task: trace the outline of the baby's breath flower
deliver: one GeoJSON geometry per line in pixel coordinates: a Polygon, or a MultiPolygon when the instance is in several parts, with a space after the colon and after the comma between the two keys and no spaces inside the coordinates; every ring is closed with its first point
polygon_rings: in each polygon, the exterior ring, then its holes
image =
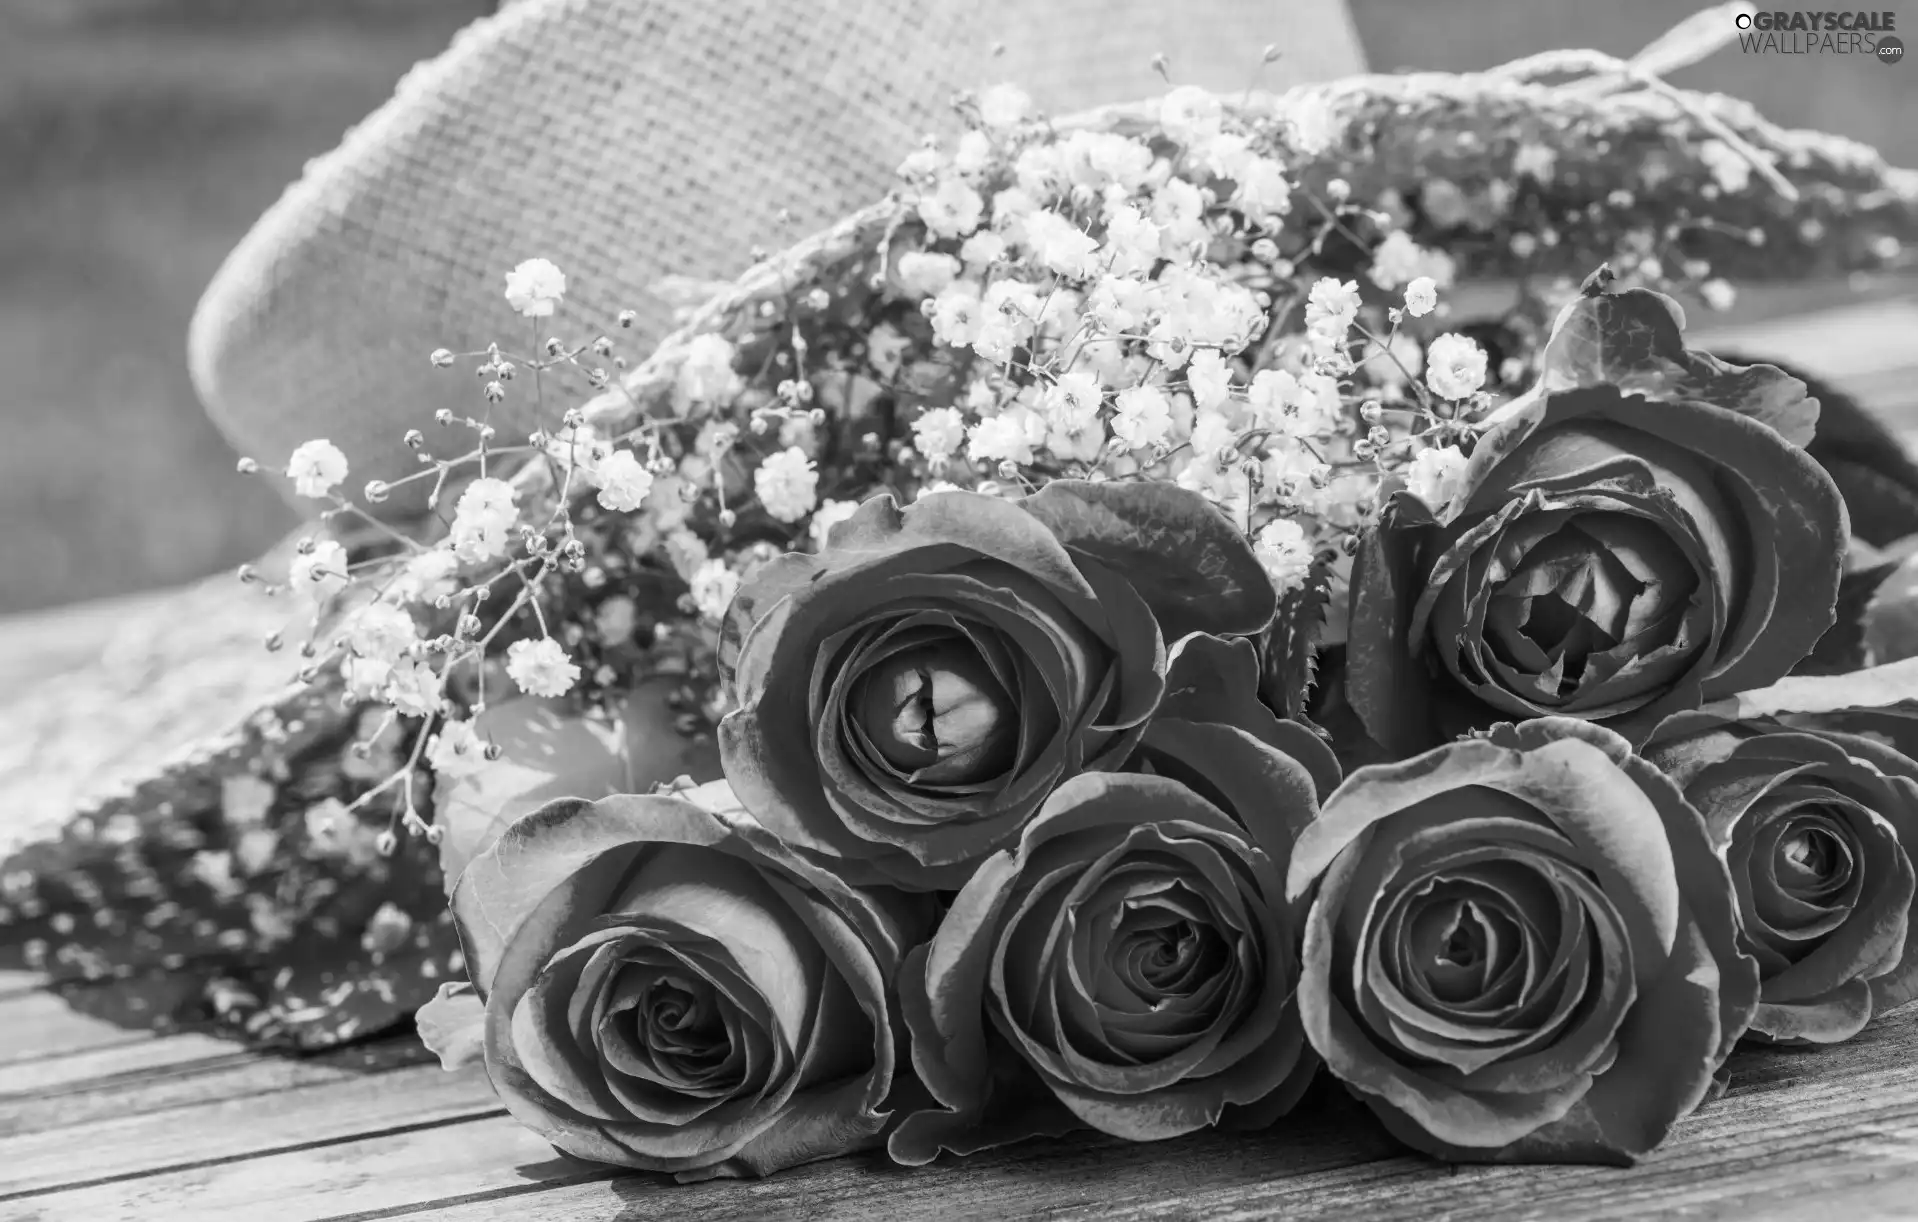
{"type": "Polygon", "coordinates": [[[1444,511],[1457,493],[1467,462],[1465,455],[1455,446],[1421,449],[1404,475],[1408,490],[1436,512],[1444,511]]]}
{"type": "Polygon", "coordinates": [[[1317,155],[1338,141],[1342,134],[1342,126],[1331,106],[1329,99],[1316,95],[1309,95],[1288,106],[1285,116],[1289,123],[1293,146],[1308,156],[1317,155]]]}
{"type": "Polygon", "coordinates": [[[802,520],[815,507],[818,475],[813,460],[796,445],[767,456],[754,473],[755,493],[769,514],[777,520],[792,523],[802,520]]]}
{"type": "Polygon", "coordinates": [[[566,278],[557,266],[542,257],[523,261],[506,275],[505,295],[510,306],[524,316],[534,318],[551,316],[567,290],[566,278]]]}
{"type": "Polygon", "coordinates": [[[1116,398],[1116,410],[1111,425],[1113,434],[1127,447],[1137,449],[1158,445],[1166,441],[1172,429],[1171,405],[1163,391],[1153,386],[1139,385],[1120,391],[1116,398]]]}
{"type": "Polygon", "coordinates": [[[582,423],[565,427],[545,439],[544,451],[564,470],[572,470],[574,478],[589,486],[597,484],[597,466],[612,450],[612,443],[597,432],[591,425],[582,423]]]}
{"type": "Polygon", "coordinates": [[[1046,421],[1036,412],[1022,406],[1012,406],[997,416],[981,421],[970,429],[968,435],[968,455],[975,462],[1009,461],[1023,466],[1034,462],[1034,447],[1043,443],[1049,430],[1046,421]]]}
{"type": "Polygon", "coordinates": [[[1372,253],[1370,278],[1383,289],[1397,288],[1419,278],[1431,278],[1437,285],[1451,282],[1455,268],[1452,260],[1442,252],[1424,249],[1416,244],[1404,230],[1397,230],[1387,236],[1372,253]]]}
{"type": "Polygon", "coordinates": [[[900,286],[910,295],[918,297],[934,297],[954,282],[960,271],[960,261],[949,254],[921,251],[908,251],[900,256],[894,266],[900,286]]]}
{"type": "Polygon", "coordinates": [[[340,668],[347,695],[355,700],[371,700],[380,696],[393,670],[393,663],[388,659],[350,654],[341,659],[340,668]]]}
{"type": "Polygon", "coordinates": [[[1723,279],[1712,279],[1700,284],[1700,294],[1711,309],[1719,311],[1730,310],[1735,303],[1737,294],[1733,286],[1723,279]]]}
{"type": "Polygon", "coordinates": [[[1040,210],[1025,218],[1023,229],[1023,241],[1037,262],[1059,275],[1074,279],[1085,279],[1094,267],[1093,253],[1098,242],[1060,214],[1049,210],[1040,210]]]}
{"type": "Polygon", "coordinates": [[[1275,219],[1287,213],[1291,206],[1291,185],[1279,163],[1269,158],[1253,157],[1244,160],[1231,175],[1237,185],[1232,202],[1254,220],[1272,228],[1275,219]]]}
{"type": "Polygon", "coordinates": [[[1198,187],[1184,179],[1174,177],[1164,182],[1153,194],[1149,213],[1162,229],[1162,253],[1165,258],[1181,263],[1192,261],[1194,248],[1205,241],[1208,235],[1204,223],[1204,199],[1198,187]]]}
{"type": "Polygon", "coordinates": [[[442,676],[425,660],[411,659],[396,663],[388,677],[383,693],[384,699],[403,715],[423,717],[438,711],[444,701],[442,676]]]}
{"type": "Polygon", "coordinates": [[[941,461],[955,453],[965,440],[964,418],[958,410],[950,407],[927,409],[915,420],[913,427],[914,444],[918,451],[932,461],[941,461]]]}
{"type": "Polygon", "coordinates": [[[511,529],[519,517],[514,503],[517,494],[511,484],[499,479],[487,477],[476,480],[464,491],[459,499],[450,531],[450,541],[455,556],[462,561],[475,563],[504,556],[510,544],[511,529]]]}
{"type": "Polygon", "coordinates": [[[1188,146],[1203,143],[1219,133],[1223,116],[1223,108],[1219,99],[1209,91],[1193,86],[1180,86],[1170,91],[1161,102],[1159,116],[1161,125],[1172,140],[1188,146]]]}
{"type": "Polygon", "coordinates": [[[1010,83],[1001,83],[988,88],[981,93],[978,104],[981,122],[990,131],[1004,131],[1024,121],[1031,112],[1031,98],[1024,90],[1010,83]]]}
{"type": "Polygon", "coordinates": [[[1436,338],[1427,349],[1425,383],[1433,393],[1446,400],[1462,400],[1468,398],[1483,385],[1487,374],[1487,356],[1484,350],[1468,337],[1454,333],[1447,333],[1436,338]]]}
{"type": "Polygon", "coordinates": [[[292,480],[299,495],[311,498],[326,498],[348,475],[348,461],[343,452],[328,440],[316,439],[304,443],[295,449],[290,458],[286,470],[287,477],[292,480]]]}
{"type": "Polygon", "coordinates": [[[348,556],[344,547],[335,540],[321,540],[307,551],[294,557],[289,566],[289,584],[293,589],[317,602],[325,602],[348,585],[348,556]]]}
{"type": "Polygon", "coordinates": [[[1260,528],[1253,550],[1282,596],[1301,587],[1310,571],[1313,560],[1313,551],[1300,522],[1287,518],[1279,518],[1260,528]]]}
{"type": "Polygon", "coordinates": [[[740,583],[739,575],[728,566],[723,559],[715,558],[703,561],[693,573],[689,585],[692,599],[700,614],[709,620],[717,621],[723,618],[740,583]]]}
{"type": "Polygon", "coordinates": [[[932,300],[930,319],[935,338],[941,343],[954,347],[968,347],[975,341],[985,320],[985,309],[977,286],[963,281],[951,285],[932,300]]]}
{"type": "Polygon", "coordinates": [[[651,494],[655,479],[632,450],[615,450],[598,464],[596,472],[599,487],[598,500],[602,507],[614,512],[627,513],[638,510],[651,494]]]}
{"type": "Polygon", "coordinates": [[[1065,417],[1079,418],[1089,413],[1096,414],[1100,406],[1103,390],[1096,375],[1088,371],[1077,370],[1061,375],[1041,396],[1042,408],[1055,426],[1065,417]]]}
{"type": "Polygon", "coordinates": [[[1340,281],[1333,277],[1324,277],[1315,282],[1309,292],[1305,314],[1305,322],[1308,328],[1317,329],[1323,324],[1335,325],[1341,336],[1356,318],[1362,300],[1356,281],[1340,281]]]}
{"type": "Polygon", "coordinates": [[[966,267],[975,271],[986,268],[1004,255],[1007,247],[1005,239],[996,233],[986,230],[972,234],[961,246],[959,257],[966,267]]]}
{"type": "Polygon", "coordinates": [[[978,228],[984,214],[984,202],[976,190],[960,178],[952,177],[943,180],[932,190],[919,195],[917,210],[923,222],[938,237],[950,239],[964,237],[978,228]]]}
{"type": "Polygon", "coordinates": [[[810,538],[815,551],[825,549],[832,527],[850,518],[858,509],[858,502],[830,499],[822,502],[812,515],[809,524],[810,538]]]}
{"type": "Polygon", "coordinates": [[[355,653],[363,657],[395,662],[419,639],[418,628],[412,616],[400,607],[387,602],[368,603],[355,611],[345,624],[343,634],[346,645],[355,653]]]}
{"type": "Polygon", "coordinates": [[[1437,302],[1437,287],[1433,277],[1421,275],[1412,279],[1406,287],[1404,295],[1405,310],[1411,317],[1422,317],[1435,310],[1437,302]]]}
{"type": "Polygon", "coordinates": [[[726,401],[739,392],[741,381],[734,368],[736,354],[733,344],[724,337],[715,333],[707,333],[694,337],[688,344],[685,358],[678,371],[677,380],[679,389],[692,401],[705,403],[726,401]]]}
{"type": "Polygon", "coordinates": [[[484,767],[487,762],[485,751],[486,743],[478,734],[469,720],[447,719],[441,723],[435,733],[429,737],[426,752],[427,762],[435,774],[453,778],[469,775],[484,767]]]}
{"type": "Polygon", "coordinates": [[[532,696],[551,698],[565,695],[579,679],[581,669],[570,660],[562,645],[550,638],[515,641],[507,650],[506,668],[508,676],[522,692],[532,696]]]}
{"type": "Polygon", "coordinates": [[[1231,399],[1230,371],[1222,355],[1217,350],[1207,349],[1195,353],[1187,367],[1186,374],[1189,388],[1197,405],[1202,409],[1220,408],[1231,399]]]}
{"type": "Polygon", "coordinates": [[[951,160],[952,168],[962,174],[973,175],[981,173],[991,165],[994,153],[992,141],[986,133],[976,130],[968,130],[960,135],[955,144],[951,160]]]}
{"type": "Polygon", "coordinates": [[[383,598],[394,603],[420,602],[429,603],[454,591],[460,562],[450,549],[436,548],[415,554],[406,561],[386,588],[383,598]]]}

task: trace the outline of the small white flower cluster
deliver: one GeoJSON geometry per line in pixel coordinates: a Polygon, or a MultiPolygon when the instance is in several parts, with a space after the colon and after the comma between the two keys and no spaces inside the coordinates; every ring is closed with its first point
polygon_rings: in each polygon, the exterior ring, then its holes
{"type": "MultiPolygon", "coordinates": [[[[1439,399],[1453,420],[1468,416],[1486,379],[1486,354],[1463,336],[1440,336],[1426,352],[1399,324],[1432,314],[1454,275],[1453,260],[1394,229],[1375,245],[1366,278],[1382,289],[1402,291],[1379,335],[1368,328],[1366,302],[1357,281],[1302,277],[1280,249],[1310,250],[1316,217],[1341,225],[1342,183],[1300,223],[1282,140],[1236,122],[1218,97],[1193,87],[1176,88],[1161,102],[1157,132],[1139,136],[1079,129],[1061,133],[1035,118],[1024,94],[1003,85],[978,97],[970,129],[951,149],[923,148],[900,167],[926,234],[923,248],[897,254],[886,281],[895,293],[919,299],[938,345],[978,359],[957,401],[925,410],[912,423],[912,447],[934,476],[969,467],[981,483],[1017,490],[1055,476],[1166,479],[1209,496],[1255,540],[1281,590],[1296,588],[1322,545],[1361,522],[1383,472],[1436,445],[1439,399]],[[1415,400],[1387,428],[1372,393],[1415,400]]],[[[1287,136],[1298,150],[1307,139],[1294,125],[1287,136]]],[[[893,348],[875,329],[871,349],[893,348]]]]}
{"type": "MultiPolygon", "coordinates": [[[[300,445],[283,470],[298,494],[331,503],[320,515],[329,524],[350,516],[399,548],[357,563],[338,537],[305,540],[289,565],[288,584],[312,610],[315,627],[327,621],[345,695],[384,708],[365,741],[381,741],[401,717],[421,723],[410,758],[391,760],[390,774],[356,803],[403,786],[403,824],[435,835],[414,807],[413,776],[422,759],[440,775],[457,778],[482,766],[493,754],[470,715],[485,711],[487,675],[499,673],[526,696],[555,699],[576,690],[583,668],[550,629],[545,608],[553,573],[578,571],[583,550],[576,533],[574,498],[591,491],[604,512],[629,517],[678,556],[704,613],[717,620],[737,578],[686,525],[685,474],[710,475],[710,457],[668,458],[657,433],[639,429],[630,443],[602,435],[571,410],[556,430],[533,433],[525,445],[500,445],[487,422],[440,413],[441,425],[463,424],[477,435],[477,446],[456,458],[433,458],[418,430],[406,436],[423,469],[404,481],[368,485],[366,500],[380,502],[415,481],[432,480],[430,503],[438,505],[450,485],[458,485],[443,538],[431,543],[402,537],[340,492],[350,472],[347,454],[323,438],[300,445]],[[542,460],[551,477],[545,484],[488,474],[507,454],[542,460]],[[448,679],[470,664],[479,695],[468,710],[449,696],[448,679]],[[529,617],[538,634],[512,640],[497,664],[489,655],[498,634],[529,617]],[[480,616],[491,596],[504,593],[512,602],[489,623],[480,616]],[[452,624],[452,631],[430,638],[421,631],[423,623],[452,624]]],[[[542,374],[561,364],[578,365],[582,355],[610,356],[613,344],[603,337],[577,349],[534,332],[535,355],[508,358],[497,345],[475,354],[488,405],[507,397],[506,383],[530,372],[536,407],[543,403],[542,374]]],[[[766,464],[757,485],[769,512],[787,521],[801,521],[813,508],[816,477],[811,460],[796,448],[766,464]]],[[[548,260],[532,259],[508,272],[504,292],[509,307],[538,325],[554,315],[566,292],[566,276],[548,260]]],[[[681,389],[692,400],[722,399],[738,391],[731,344],[715,335],[699,342],[681,377],[681,389]]],[[[443,348],[431,360],[444,369],[461,359],[443,348]]],[[[620,640],[633,636],[632,602],[625,598],[628,615],[620,640]]],[[[609,382],[604,369],[587,374],[596,386],[609,382]]],[[[354,774],[375,778],[362,764],[354,774]]]]}

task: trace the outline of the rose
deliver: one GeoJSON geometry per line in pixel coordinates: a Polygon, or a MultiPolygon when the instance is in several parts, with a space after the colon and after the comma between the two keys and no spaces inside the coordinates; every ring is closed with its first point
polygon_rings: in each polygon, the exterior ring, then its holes
{"type": "Polygon", "coordinates": [[[721,662],[739,705],[719,726],[722,763],[742,802],[768,829],[807,852],[827,856],[853,880],[891,882],[914,889],[958,888],[977,861],[1010,843],[1059,782],[1083,770],[1117,768],[1132,751],[1163,692],[1167,642],[1196,629],[1230,635],[1260,630],[1273,616],[1276,595],[1243,536],[1201,497],[1163,484],[1058,482],[1017,502],[960,490],[924,496],[902,511],[889,495],[871,499],[835,528],[821,553],[789,553],[761,567],[740,587],[724,626],[721,662]]]}
{"type": "Polygon", "coordinates": [[[1669,781],[1612,732],[1575,719],[1544,718],[1352,773],[1293,848],[1287,895],[1305,903],[1300,1004],[1307,1036],[1326,1063],[1402,1141],[1449,1161],[1630,1162],[1659,1144],[1673,1123],[1701,1103],[1757,1003],[1757,965],[1738,950],[1731,882],[1701,819],[1669,781]]]}
{"type": "Polygon", "coordinates": [[[1844,504],[1827,476],[1801,449],[1817,416],[1802,384],[1767,366],[1736,368],[1684,349],[1676,305],[1654,293],[1585,296],[1568,308],[1550,342],[1539,387],[1504,408],[1475,443],[1450,503],[1436,511],[1409,494],[1397,494],[1358,555],[1352,593],[1349,697],[1372,737],[1404,755],[1492,722],[1553,714],[1596,721],[1640,742],[1665,714],[1779,678],[1810,651],[1833,617],[1847,528],[1844,504]]]}
{"type": "MultiPolygon", "coordinates": [[[[1059,787],[1014,846],[985,859],[957,896],[931,942],[908,955],[898,986],[918,1077],[940,1106],[908,1114],[888,1143],[895,1160],[920,1165],[944,1149],[963,1154],[1010,1141],[1090,1127],[1130,1140],[1157,1140],[1213,1125],[1260,1128],[1288,1110],[1313,1075],[1293,996],[1297,973],[1293,927],[1281,893],[1288,845],[1316,814],[1315,783],[1307,767],[1245,728],[1161,712],[1148,728],[1130,773],[1077,775],[1059,787]]],[[[1243,691],[1256,686],[1250,645],[1214,641],[1197,667],[1228,659],[1247,670],[1243,691]]],[[[1174,712],[1198,713],[1196,701],[1174,712]]]]}
{"type": "Polygon", "coordinates": [[[922,938],[930,923],[917,901],[899,892],[857,890],[805,861],[745,817],[719,782],[680,796],[629,796],[553,802],[516,822],[461,873],[452,899],[474,991],[447,990],[421,1014],[421,1031],[449,1064],[481,1054],[496,1092],[513,1117],[573,1157],[675,1174],[681,1180],[759,1174],[875,1144],[890,1115],[881,1106],[893,1085],[896,1054],[887,992],[904,947],[922,938]]]}
{"type": "Polygon", "coordinates": [[[1645,749],[1646,757],[1670,774],[1707,821],[1728,862],[1739,906],[1745,948],[1759,963],[1762,981],[1753,1032],[1779,1042],[1830,1043],[1856,1035],[1875,1013],[1918,998],[1918,896],[1910,853],[1918,844],[1918,765],[1907,752],[1918,745],[1918,724],[1909,708],[1808,715],[1801,718],[1731,720],[1703,712],[1675,715],[1660,726],[1645,749]]]}

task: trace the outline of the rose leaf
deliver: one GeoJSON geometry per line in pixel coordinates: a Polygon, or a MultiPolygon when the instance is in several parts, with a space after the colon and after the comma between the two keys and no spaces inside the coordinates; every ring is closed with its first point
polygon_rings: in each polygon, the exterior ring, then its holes
{"type": "Polygon", "coordinates": [[[1168,642],[1193,632],[1240,636],[1262,630],[1273,620],[1277,597],[1271,582],[1240,531],[1199,494],[1159,481],[1093,483],[1058,479],[1019,503],[1049,528],[1070,551],[1088,555],[1128,578],[1154,613],[1168,642]]]}
{"type": "Polygon", "coordinates": [[[467,775],[442,781],[436,788],[435,820],[443,831],[440,853],[446,891],[450,898],[460,871],[516,820],[558,797],[594,799],[618,792],[641,793],[684,776],[699,781],[718,775],[717,748],[710,735],[681,735],[661,682],[636,688],[610,721],[569,714],[560,703],[523,698],[493,706],[475,720],[479,736],[500,746],[501,756],[467,775]]]}
{"type": "Polygon", "coordinates": [[[439,1058],[444,1069],[451,1071],[480,1060],[483,1054],[486,1009],[469,982],[450,982],[441,983],[438,993],[417,1012],[416,1023],[421,1042],[439,1058]]]}
{"type": "Polygon", "coordinates": [[[1729,720],[1741,720],[1759,717],[1830,713],[1862,709],[1880,709],[1918,699],[1918,656],[1839,675],[1790,676],[1764,688],[1743,692],[1705,705],[1705,711],[1729,720]]]}
{"type": "Polygon", "coordinates": [[[628,774],[620,736],[613,724],[567,715],[558,704],[529,698],[511,700],[489,708],[475,719],[477,734],[500,748],[500,756],[465,775],[443,780],[435,786],[435,822],[442,832],[440,852],[446,891],[449,897],[467,864],[493,844],[517,819],[560,797],[595,799],[621,790],[628,774]]]}
{"type": "Polygon", "coordinates": [[[1283,716],[1295,719],[1302,717],[1317,676],[1320,646],[1326,627],[1332,587],[1332,556],[1326,555],[1316,559],[1302,584],[1280,600],[1277,616],[1265,638],[1263,692],[1264,699],[1283,716]]]}
{"type": "Polygon", "coordinates": [[[1884,664],[1918,656],[1918,557],[1911,557],[1894,567],[1877,582],[1859,618],[1864,658],[1874,664],[1884,664]]]}
{"type": "Polygon", "coordinates": [[[1811,442],[1819,417],[1819,401],[1809,395],[1805,383],[1768,364],[1741,366],[1684,346],[1684,312],[1674,299],[1645,288],[1609,291],[1609,275],[1599,274],[1588,280],[1582,293],[1561,311],[1540,360],[1540,376],[1533,388],[1499,410],[1493,420],[1516,414],[1539,400],[1563,391],[1608,386],[1656,401],[1697,401],[1750,416],[1802,448],[1811,442]]]}

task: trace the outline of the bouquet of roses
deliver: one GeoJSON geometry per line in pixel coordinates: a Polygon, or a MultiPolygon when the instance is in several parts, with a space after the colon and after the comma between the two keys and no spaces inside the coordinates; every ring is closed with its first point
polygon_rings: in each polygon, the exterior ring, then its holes
{"type": "MultiPolygon", "coordinates": [[[[300,687],[230,742],[37,851],[87,853],[86,888],[139,853],[185,852],[203,889],[125,936],[141,952],[205,941],[286,948],[363,925],[364,970],[334,969],[270,1021],[348,1035],[426,986],[420,1030],[449,1065],[479,1057],[509,1111],[570,1155],[691,1178],[763,1173],[867,1147],[906,1163],[1087,1127],[1130,1140],[1273,1125],[1321,1074],[1345,1084],[1408,1144],[1449,1159],[1631,1161],[1713,1093],[1740,1038],[1830,1043],[1918,991],[1909,937],[1918,687],[1893,664],[1831,688],[1792,673],[1881,662],[1891,614],[1858,624],[1846,494],[1814,454],[1820,406],[1797,377],[1688,350],[1675,291],[1725,305],[1733,275],[1896,266],[1918,222],[1918,184],[1854,145],[1769,127],[1743,107],[1662,88],[1596,94],[1534,83],[1555,61],[1473,79],[1371,79],[1228,103],[1201,91],[1054,122],[1006,87],[963,100],[966,134],[907,160],[896,195],[720,288],[635,366],[611,339],[543,336],[568,288],[560,268],[530,259],[504,286],[533,342],[431,359],[475,366],[486,407],[440,423],[474,444],[451,456],[413,432],[418,478],[366,489],[371,502],[422,491],[447,512],[423,538],[400,535],[344,496],[345,456],[315,440],[285,464],[335,530],[301,545],[281,586],[312,613],[300,687]],[[1513,306],[1493,324],[1448,326],[1455,282],[1470,274],[1516,277],[1513,306]],[[553,403],[565,371],[605,389],[583,408],[553,403]],[[142,838],[142,819],[176,815],[187,792],[206,815],[142,838]]],[[[0,921],[68,916],[82,883],[46,868],[0,874],[0,921]]],[[[70,918],[40,962],[99,963],[70,918]]]]}
{"type": "Polygon", "coordinates": [[[1832,623],[1848,519],[1836,487],[1803,450],[1818,409],[1795,378],[1686,351],[1670,299],[1599,276],[1559,316],[1536,385],[1483,420],[1442,482],[1398,489],[1356,547],[1343,689],[1357,727],[1340,737],[1274,706],[1272,651],[1298,630],[1265,551],[1201,492],[1153,479],[1057,479],[1018,497],[960,489],[867,500],[829,529],[822,548],[767,560],[730,597],[718,653],[735,705],[718,726],[724,781],[648,795],[553,803],[514,823],[465,868],[453,893],[473,986],[447,986],[421,1022],[443,1056],[481,1055],[512,1113],[573,1155],[680,1175],[753,1174],[880,1142],[902,1163],[1087,1127],[1132,1140],[1271,1125],[1324,1066],[1408,1143],[1452,1160],[1632,1160],[1711,1094],[1739,1038],[1836,1041],[1918,989],[1918,946],[1908,940],[1917,774],[1899,712],[1751,717],[1794,690],[1737,696],[1784,677],[1832,623]],[[1339,769],[1359,747],[1393,761],[1339,769]]]}

